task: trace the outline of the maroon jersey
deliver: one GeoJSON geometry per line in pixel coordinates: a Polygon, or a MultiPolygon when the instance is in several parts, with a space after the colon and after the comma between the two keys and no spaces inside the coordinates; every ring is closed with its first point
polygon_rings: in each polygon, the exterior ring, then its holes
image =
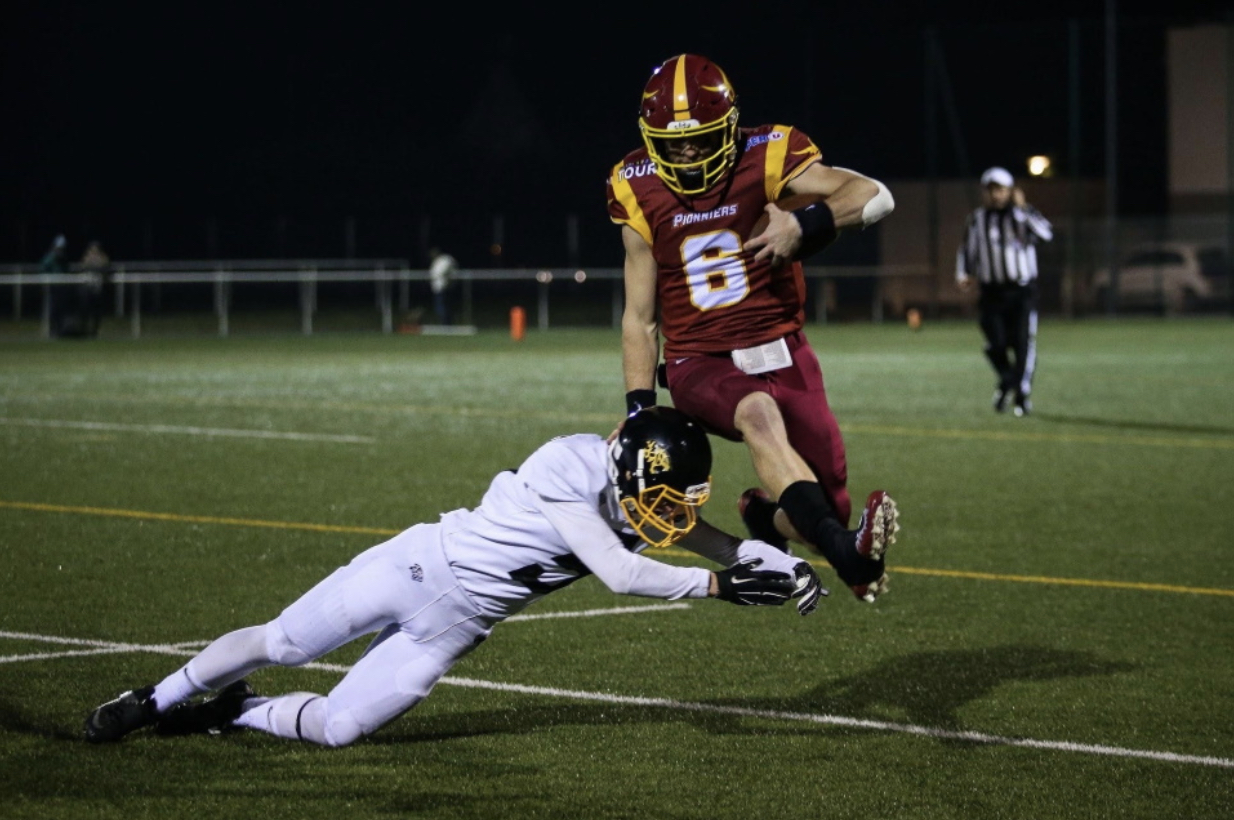
{"type": "Polygon", "coordinates": [[[741,150],[732,173],[704,195],[685,197],[674,193],[661,182],[645,148],[636,149],[615,165],[607,183],[608,212],[613,222],[630,226],[650,244],[658,269],[657,290],[665,359],[729,351],[765,343],[799,330],[804,322],[805,282],[800,261],[773,269],[769,261],[754,262],[754,253],[742,250],[768,203],[778,201],[788,183],[822,155],[808,136],[788,125],[765,125],[738,131],[741,150]]]}

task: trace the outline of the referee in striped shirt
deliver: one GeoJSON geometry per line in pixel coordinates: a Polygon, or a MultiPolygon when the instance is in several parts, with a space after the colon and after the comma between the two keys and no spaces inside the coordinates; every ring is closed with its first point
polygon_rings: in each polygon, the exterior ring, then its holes
{"type": "Polygon", "coordinates": [[[980,285],[979,305],[980,326],[986,341],[985,354],[998,376],[992,405],[997,412],[1003,412],[1011,398],[1017,418],[1028,415],[1032,408],[1030,396],[1036,361],[1037,304],[1038,300],[1036,244],[1053,238],[1051,223],[1026,201],[1010,172],[1000,166],[986,169],[981,178],[984,204],[969,215],[963,241],[957,252],[956,279],[961,289],[969,289],[974,278],[980,285]]]}

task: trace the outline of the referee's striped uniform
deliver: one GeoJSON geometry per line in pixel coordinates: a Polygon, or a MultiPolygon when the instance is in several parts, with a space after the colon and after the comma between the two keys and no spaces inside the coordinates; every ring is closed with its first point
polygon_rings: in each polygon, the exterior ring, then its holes
{"type": "Polygon", "coordinates": [[[968,219],[964,241],[957,255],[957,279],[966,276],[975,278],[983,285],[1028,285],[1036,281],[1038,273],[1036,246],[1037,241],[1050,241],[1053,237],[1051,223],[1031,205],[998,210],[982,207],[972,212],[968,219]]]}
{"type": "MultiPolygon", "coordinates": [[[[956,278],[960,283],[975,278],[980,286],[980,325],[987,342],[985,352],[998,377],[994,401],[995,409],[1002,412],[1009,398],[1014,398],[1016,415],[1025,415],[1031,408],[1029,397],[1036,366],[1037,296],[1038,270],[1036,244],[1053,239],[1051,223],[1031,205],[1000,208],[979,207],[969,215],[964,237],[956,256],[956,278]]],[[[1010,188],[1010,175],[1004,172],[1007,184],[1010,188]]]]}

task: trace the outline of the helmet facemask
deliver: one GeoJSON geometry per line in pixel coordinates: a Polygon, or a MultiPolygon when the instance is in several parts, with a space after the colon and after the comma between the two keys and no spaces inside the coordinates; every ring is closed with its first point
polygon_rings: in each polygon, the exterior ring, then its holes
{"type": "MultiPolygon", "coordinates": [[[[639,491],[637,495],[623,496],[619,493],[619,504],[628,522],[641,539],[652,547],[667,547],[678,541],[692,530],[697,522],[698,509],[710,496],[710,481],[687,488],[685,493],[664,485],[653,485],[639,491]]],[[[643,478],[636,478],[639,484],[643,483],[643,478]]]]}
{"type": "Polygon", "coordinates": [[[671,123],[669,128],[657,129],[640,119],[640,129],[651,160],[655,163],[657,174],[672,191],[691,196],[704,193],[716,185],[734,164],[737,155],[736,136],[737,110],[734,106],[723,119],[702,125],[696,120],[687,120],[671,123]],[[672,160],[674,146],[687,142],[693,142],[701,155],[692,161],[676,162],[672,160]]]}

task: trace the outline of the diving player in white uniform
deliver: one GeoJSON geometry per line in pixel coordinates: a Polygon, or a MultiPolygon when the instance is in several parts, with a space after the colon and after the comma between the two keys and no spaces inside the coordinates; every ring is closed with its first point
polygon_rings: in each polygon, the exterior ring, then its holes
{"type": "Polygon", "coordinates": [[[160,683],[129,691],[95,709],[86,719],[85,736],[91,742],[116,741],[135,730],[152,725],[158,734],[174,735],[244,727],[333,747],[344,746],[370,734],[419,703],[456,662],[487,638],[494,625],[553,591],[592,573],[616,593],[666,599],[713,597],[743,605],[779,605],[794,598],[802,616],[813,611],[826,591],[808,563],[761,541],[741,540],[698,519],[698,509],[710,497],[711,446],[698,423],[673,408],[653,407],[633,414],[610,443],[592,433],[558,437],[541,446],[516,470],[497,474],[478,507],[444,513],[438,523],[416,525],[365,551],[329,575],[270,622],[224,634],[160,683]],[[328,695],[300,692],[274,697],[258,697],[243,677],[264,666],[300,666],[364,635],[378,633],[359,660],[328,695]],[[720,571],[670,565],[638,554],[644,549],[679,544],[726,567],[720,571]]]}

